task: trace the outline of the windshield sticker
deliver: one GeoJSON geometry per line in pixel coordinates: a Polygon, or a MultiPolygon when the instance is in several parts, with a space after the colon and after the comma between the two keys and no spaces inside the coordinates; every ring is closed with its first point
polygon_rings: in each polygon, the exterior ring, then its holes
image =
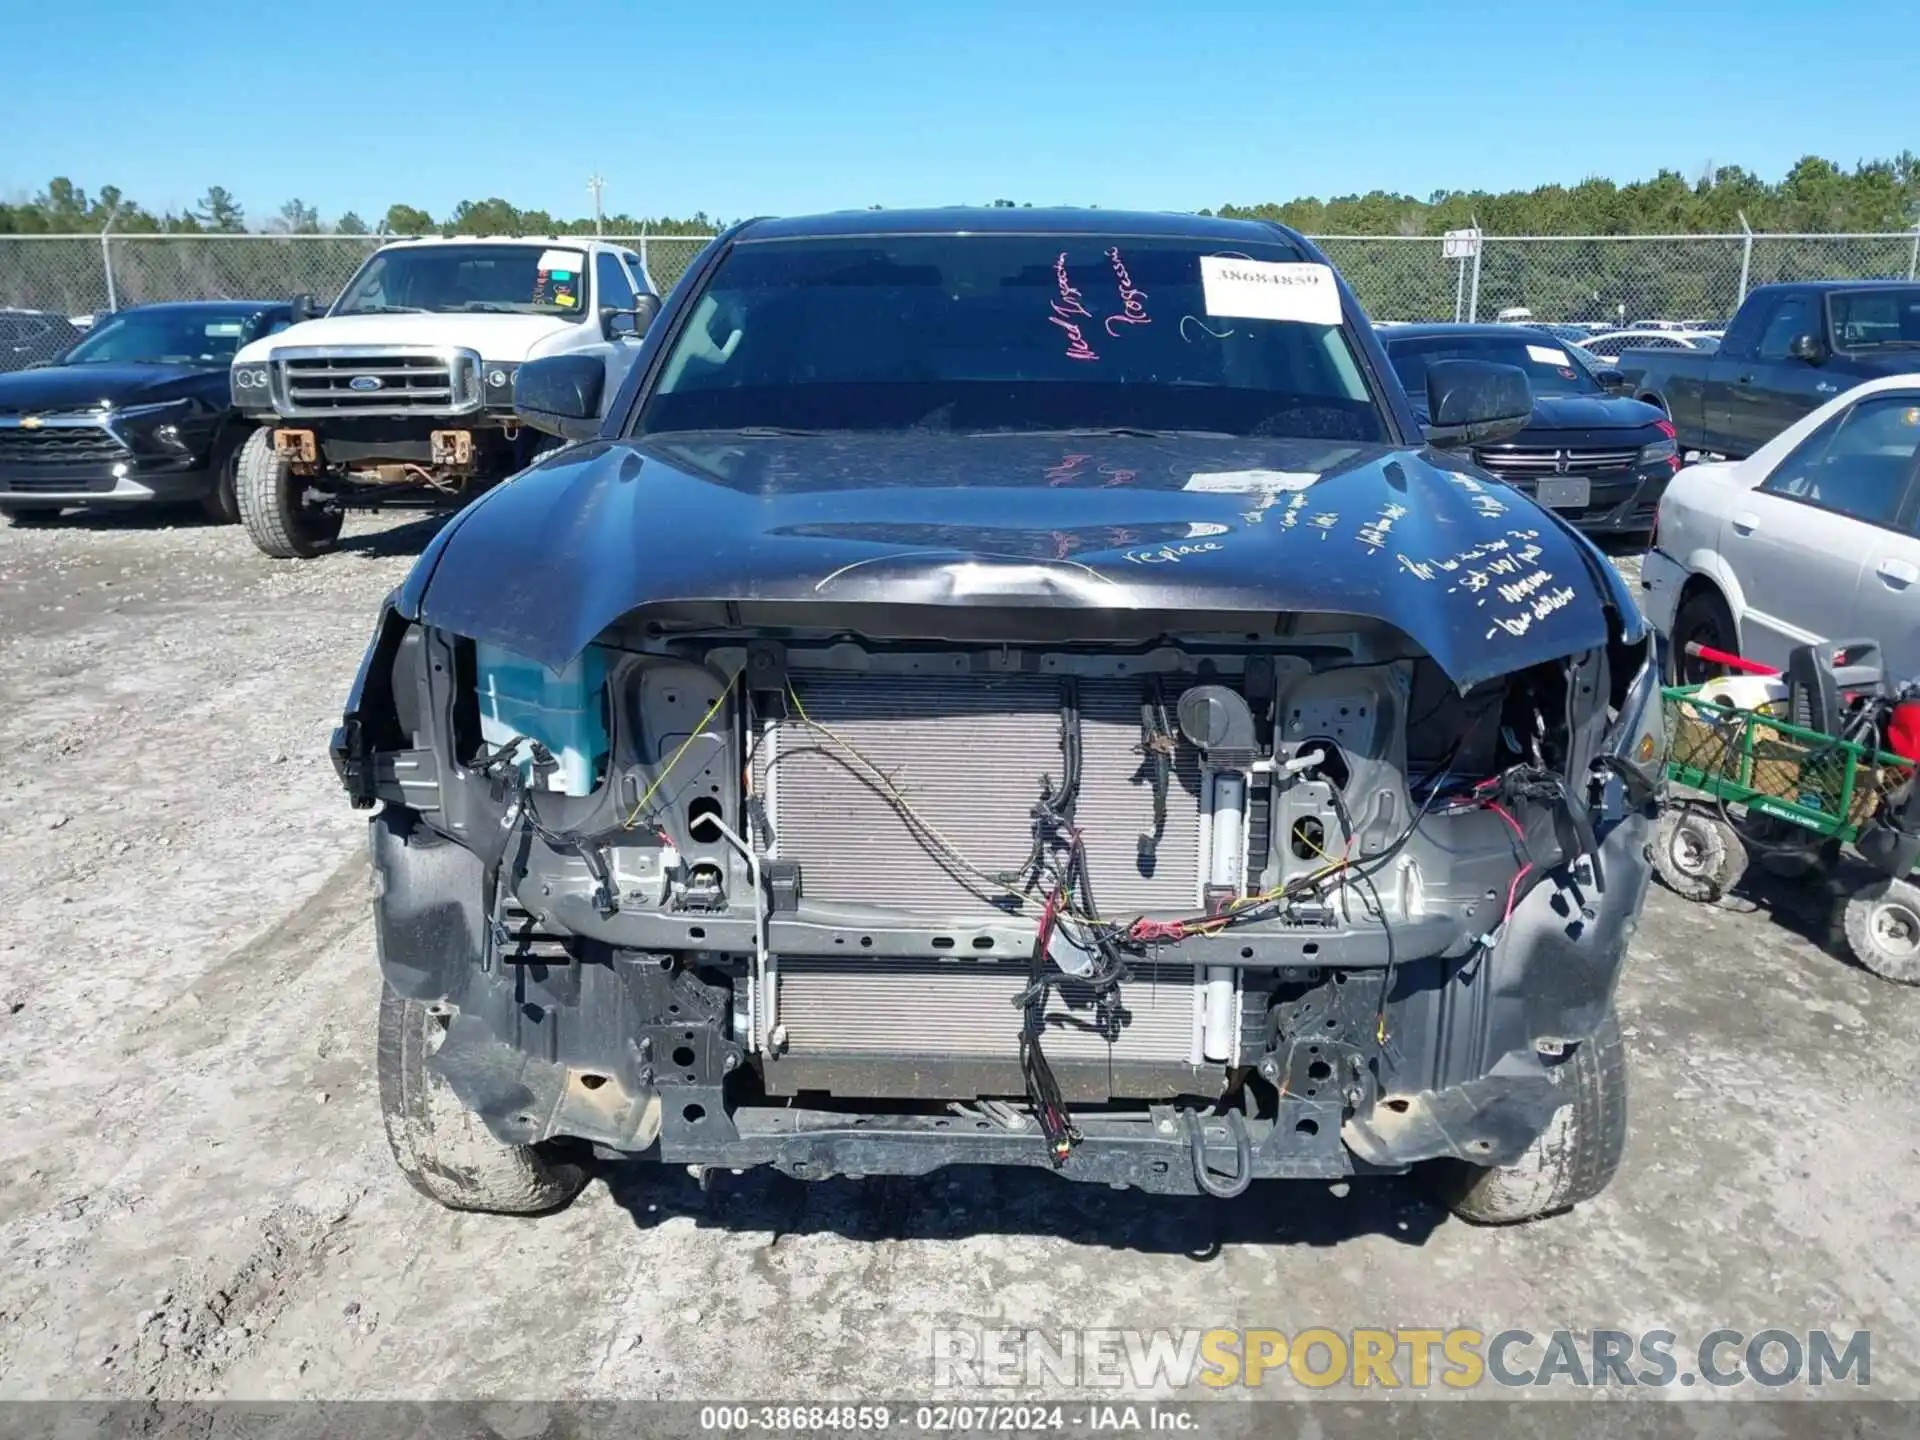
{"type": "Polygon", "coordinates": [[[1566,353],[1559,349],[1530,344],[1525,347],[1529,356],[1535,363],[1564,368],[1570,366],[1571,362],[1566,353]]]}
{"type": "Polygon", "coordinates": [[[204,328],[204,334],[208,337],[219,337],[240,336],[243,328],[241,322],[237,321],[230,322],[210,322],[204,328]]]}
{"type": "Polygon", "coordinates": [[[1107,249],[1106,254],[1114,272],[1123,313],[1108,316],[1103,324],[1109,338],[1117,338],[1119,332],[1113,328],[1116,324],[1131,325],[1151,324],[1150,318],[1146,313],[1147,294],[1134,286],[1118,247],[1107,249]]]}
{"type": "Polygon", "coordinates": [[[1059,252],[1054,269],[1059,296],[1052,302],[1049,322],[1061,328],[1067,335],[1066,358],[1078,361],[1095,361],[1100,357],[1089,345],[1076,318],[1093,319],[1093,315],[1083,304],[1081,291],[1072,284],[1068,273],[1066,252],[1059,252]]]}
{"type": "Polygon", "coordinates": [[[1339,326],[1342,318],[1340,297],[1331,267],[1319,263],[1267,262],[1220,256],[1201,256],[1200,261],[1205,310],[1209,317],[1260,319],[1329,326],[1339,326]]]}
{"type": "Polygon", "coordinates": [[[552,297],[553,303],[564,308],[571,308],[577,303],[576,298],[572,293],[557,288],[552,297]]]}
{"type": "Polygon", "coordinates": [[[576,273],[583,268],[584,256],[581,252],[561,249],[547,249],[541,253],[536,268],[541,271],[570,275],[576,273]]]}

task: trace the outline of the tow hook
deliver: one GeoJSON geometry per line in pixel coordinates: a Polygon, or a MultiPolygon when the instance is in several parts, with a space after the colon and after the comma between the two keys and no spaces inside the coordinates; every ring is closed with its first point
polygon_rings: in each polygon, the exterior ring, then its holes
{"type": "Polygon", "coordinates": [[[1188,1129],[1192,1164],[1196,1182],[1204,1193],[1222,1199],[1236,1198],[1249,1188],[1252,1177],[1252,1151],[1251,1142],[1239,1110],[1229,1110],[1224,1120],[1236,1150],[1236,1172],[1228,1177],[1217,1176],[1209,1167],[1206,1157],[1205,1122],[1196,1110],[1187,1110],[1185,1114],[1188,1129]]]}
{"type": "Polygon", "coordinates": [[[317,442],[313,431],[300,429],[276,429],[273,433],[273,445],[276,456],[293,463],[309,465],[316,463],[318,458],[317,442]]]}
{"type": "Polygon", "coordinates": [[[471,432],[466,430],[435,430],[430,433],[430,448],[431,462],[434,466],[463,469],[471,465],[473,457],[473,437],[471,432]]]}

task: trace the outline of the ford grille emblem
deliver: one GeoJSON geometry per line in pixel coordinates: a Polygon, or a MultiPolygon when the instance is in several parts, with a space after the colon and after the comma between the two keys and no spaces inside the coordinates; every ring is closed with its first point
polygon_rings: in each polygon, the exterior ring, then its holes
{"type": "Polygon", "coordinates": [[[382,389],[384,383],[380,377],[371,375],[360,375],[352,378],[349,382],[349,388],[358,392],[370,392],[382,389]]]}

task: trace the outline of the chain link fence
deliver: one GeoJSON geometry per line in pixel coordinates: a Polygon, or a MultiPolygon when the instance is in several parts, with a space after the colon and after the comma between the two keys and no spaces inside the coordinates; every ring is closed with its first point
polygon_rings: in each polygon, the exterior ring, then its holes
{"type": "MultiPolygon", "coordinates": [[[[1317,236],[1374,320],[1494,319],[1504,309],[1523,307],[1541,322],[1624,322],[1651,318],[1724,324],[1750,287],[1775,281],[1842,278],[1914,278],[1920,266],[1920,230],[1893,234],[1484,237],[1477,258],[1447,260],[1438,237],[1317,236]]],[[[0,236],[0,307],[85,316],[143,303],[200,298],[280,298],[305,292],[325,301],[336,295],[362,261],[383,242],[371,236],[162,235],[158,236],[0,236]]],[[[640,253],[663,293],[676,283],[711,236],[608,236],[640,253]]]]}

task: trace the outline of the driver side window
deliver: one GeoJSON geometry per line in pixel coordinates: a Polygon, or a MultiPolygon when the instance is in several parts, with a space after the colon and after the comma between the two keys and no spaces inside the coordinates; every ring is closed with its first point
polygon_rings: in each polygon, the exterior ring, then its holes
{"type": "Polygon", "coordinates": [[[1799,297],[1790,297],[1779,304],[1768,321],[1757,348],[1757,358],[1765,360],[1782,360],[1790,358],[1790,347],[1794,339],[1812,330],[1810,309],[1806,299],[1799,297]]]}
{"type": "Polygon", "coordinates": [[[1920,391],[1878,394],[1829,419],[1783,460],[1762,485],[1760,490],[1883,527],[1895,526],[1920,447],[1920,391]]]}
{"type": "Polygon", "coordinates": [[[603,251],[596,256],[595,271],[598,295],[596,304],[602,309],[632,310],[638,301],[624,268],[611,253],[603,251]]]}

